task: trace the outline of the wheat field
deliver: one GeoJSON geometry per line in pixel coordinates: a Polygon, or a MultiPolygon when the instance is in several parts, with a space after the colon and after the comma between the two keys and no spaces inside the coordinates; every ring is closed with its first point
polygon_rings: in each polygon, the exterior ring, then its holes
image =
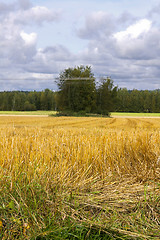
{"type": "Polygon", "coordinates": [[[1,204],[0,231],[2,239],[88,239],[92,228],[98,229],[99,234],[107,234],[108,238],[96,238],[100,239],[142,239],[159,239],[160,223],[160,183],[160,118],[131,118],[59,117],[38,117],[0,116],[0,198],[1,204]],[[88,229],[84,238],[64,238],[67,234],[60,238],[59,234],[63,233],[63,225],[68,224],[68,218],[71,225],[70,229],[73,233],[77,228],[73,227],[75,223],[88,229]],[[56,232],[57,227],[61,232],[56,232]]]}

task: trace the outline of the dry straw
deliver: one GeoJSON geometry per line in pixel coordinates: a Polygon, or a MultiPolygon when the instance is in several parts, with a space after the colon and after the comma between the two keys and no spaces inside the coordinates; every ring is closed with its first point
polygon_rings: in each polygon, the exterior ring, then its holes
{"type": "MultiPolygon", "coordinates": [[[[1,193],[7,193],[7,185],[12,194],[17,187],[17,183],[21,189],[25,186],[30,186],[32,196],[34,199],[35,192],[34,187],[43,186],[48,197],[56,191],[60,192],[59,199],[63,199],[63,210],[61,206],[62,219],[65,219],[68,213],[68,208],[72,214],[72,218],[81,221],[87,219],[88,224],[96,224],[101,227],[106,225],[110,220],[114,213],[118,214],[133,211],[138,202],[144,202],[152,191],[157,197],[159,194],[159,189],[156,184],[160,178],[160,123],[158,119],[133,119],[85,118],[69,118],[61,117],[57,118],[9,117],[0,117],[0,165],[1,193]],[[71,199],[80,203],[81,211],[76,211],[71,199]],[[101,213],[101,219],[100,223],[95,223],[92,217],[101,213]],[[144,183],[147,187],[147,194],[144,194],[144,183]],[[70,203],[65,204],[67,195],[70,203]]],[[[147,213],[153,215],[158,227],[159,217],[150,205],[151,210],[147,213]]],[[[51,209],[60,207],[58,199],[56,203],[48,201],[47,204],[51,204],[51,209]]],[[[138,233],[133,232],[133,228],[128,226],[133,235],[138,233]]],[[[34,216],[34,221],[41,225],[34,216]]],[[[121,225],[120,232],[125,231],[121,225]]],[[[25,204],[24,195],[21,201],[25,204]]],[[[16,190],[20,197],[20,190],[16,190]]],[[[117,219],[121,219],[119,214],[117,219]]]]}

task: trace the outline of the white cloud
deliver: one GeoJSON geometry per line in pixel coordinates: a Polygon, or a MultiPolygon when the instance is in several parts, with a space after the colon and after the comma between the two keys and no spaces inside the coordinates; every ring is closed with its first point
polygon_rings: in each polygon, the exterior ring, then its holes
{"type": "Polygon", "coordinates": [[[114,52],[114,56],[120,59],[120,58],[125,59],[135,60],[139,61],[159,58],[160,50],[160,32],[158,28],[154,26],[153,26],[151,21],[146,19],[143,19],[130,26],[124,31],[119,32],[114,34],[113,37],[114,46],[113,44],[114,52]]]}
{"type": "MultiPolygon", "coordinates": [[[[53,1],[42,1],[44,6],[35,6],[38,1],[24,0],[14,0],[12,4],[10,0],[4,1],[0,2],[0,9],[1,13],[0,20],[0,54],[1,58],[0,65],[0,79],[9,79],[4,84],[1,84],[1,90],[6,89],[10,90],[18,88],[27,89],[29,88],[40,89],[51,86],[52,76],[56,74],[68,67],[73,67],[81,64],[93,66],[93,71],[96,76],[101,76],[110,75],[119,87],[140,88],[144,88],[146,81],[151,82],[150,78],[154,80],[151,89],[159,83],[160,69],[159,71],[160,59],[160,30],[158,16],[154,14],[154,19],[147,14],[134,15],[134,11],[130,11],[124,6],[124,12],[116,13],[110,10],[106,2],[94,1],[90,9],[89,5],[91,1],[86,0],[86,10],[80,3],[72,1],[72,7],[70,4],[72,0],[58,1],[53,4],[53,1]],[[84,48],[79,53],[80,45],[84,48]],[[74,53],[74,46],[76,46],[76,53],[74,53]],[[58,22],[60,16],[62,21],[58,22]],[[72,51],[68,51],[69,46],[72,51]],[[58,24],[51,24],[56,22],[58,24]],[[13,79],[15,81],[8,81],[13,79]]],[[[125,0],[126,3],[130,4],[130,0],[125,0]]],[[[136,0],[137,7],[141,4],[136,0]]]]}
{"type": "Polygon", "coordinates": [[[58,12],[54,12],[43,6],[38,6],[31,8],[28,12],[27,14],[26,12],[26,16],[28,19],[28,21],[30,16],[32,19],[32,21],[35,20],[35,22],[40,23],[44,21],[48,21],[51,22],[57,19],[58,19],[59,15],[59,13],[58,12]]]}
{"type": "MultiPolygon", "coordinates": [[[[85,26],[83,28],[83,33],[87,34],[87,30],[93,29],[91,32],[94,37],[88,38],[89,42],[88,46],[81,54],[80,58],[83,62],[85,64],[93,65],[93,68],[96,75],[106,76],[107,75],[111,76],[116,83],[121,87],[125,87],[143,89],[146,87],[152,89],[157,87],[158,83],[160,89],[159,76],[160,72],[159,68],[160,60],[160,29],[149,19],[145,18],[139,19],[132,16],[128,14],[123,15],[116,18],[112,18],[114,29],[111,25],[110,31],[106,32],[106,25],[109,29],[109,26],[105,24],[101,24],[99,30],[95,27],[93,19],[93,15],[85,22],[85,26]],[[123,30],[125,26],[125,30],[121,31],[123,30]]],[[[79,32],[82,33],[82,27],[79,32]]]]}
{"type": "Polygon", "coordinates": [[[60,12],[58,11],[53,11],[47,8],[48,7],[40,6],[36,6],[34,7],[30,7],[32,8],[17,11],[16,14],[14,12],[11,16],[15,24],[29,25],[35,23],[39,25],[40,25],[45,22],[52,22],[58,20],[60,16],[60,12]]]}
{"type": "Polygon", "coordinates": [[[146,19],[142,19],[140,20],[134,24],[128,27],[125,31],[121,31],[117,33],[116,32],[113,36],[119,41],[121,41],[131,39],[135,39],[142,35],[143,34],[147,33],[151,28],[152,22],[150,20],[146,19]]]}
{"type": "Polygon", "coordinates": [[[36,33],[32,33],[28,34],[23,31],[21,31],[20,35],[22,39],[23,39],[26,45],[34,45],[36,42],[37,38],[37,34],[36,33]]]}

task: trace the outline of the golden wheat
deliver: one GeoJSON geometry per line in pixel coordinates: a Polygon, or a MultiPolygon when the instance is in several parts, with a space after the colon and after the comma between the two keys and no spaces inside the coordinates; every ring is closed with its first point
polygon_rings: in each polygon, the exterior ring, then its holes
{"type": "Polygon", "coordinates": [[[83,222],[90,228],[95,225],[97,229],[111,229],[112,234],[114,231],[132,237],[140,237],[140,239],[160,239],[155,237],[159,236],[159,201],[160,191],[159,187],[160,173],[160,120],[157,118],[153,119],[141,118],[104,118],[48,117],[44,118],[38,117],[1,117],[0,118],[0,197],[2,201],[0,208],[2,215],[0,219],[0,235],[3,231],[3,239],[13,239],[21,233],[22,238],[30,239],[35,236],[35,232],[45,234],[43,231],[51,223],[50,219],[56,222],[56,226],[61,229],[67,217],[74,222],[79,223],[83,222]]]}
{"type": "Polygon", "coordinates": [[[92,182],[100,180],[106,180],[113,178],[133,177],[139,181],[145,181],[149,179],[159,179],[159,174],[160,140],[160,124],[159,119],[115,119],[93,118],[49,118],[1,117],[0,120],[0,175],[1,179],[10,181],[11,188],[22,172],[26,175],[30,182],[35,181],[40,181],[45,183],[46,187],[52,184],[58,184],[62,186],[82,187],[92,182]]]}

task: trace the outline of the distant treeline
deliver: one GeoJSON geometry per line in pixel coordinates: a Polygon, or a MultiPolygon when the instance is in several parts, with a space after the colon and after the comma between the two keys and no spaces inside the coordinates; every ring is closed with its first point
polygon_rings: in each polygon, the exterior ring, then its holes
{"type": "Polygon", "coordinates": [[[56,96],[55,98],[56,93],[48,89],[44,89],[46,90],[40,92],[34,91],[29,91],[31,92],[25,91],[13,91],[9,92],[5,91],[6,92],[0,92],[0,110],[3,111],[26,111],[45,110],[55,110],[56,108],[56,101],[55,103],[56,96]]]}
{"type": "Polygon", "coordinates": [[[117,105],[115,106],[115,110],[118,112],[142,112],[146,113],[148,112],[152,113],[156,112],[159,113],[160,111],[160,90],[154,90],[150,91],[146,90],[135,90],[137,89],[132,90],[128,90],[125,88],[121,89],[118,89],[117,94],[117,105]]]}
{"type": "MultiPolygon", "coordinates": [[[[0,111],[25,111],[46,110],[58,110],[59,103],[58,92],[54,92],[48,89],[43,90],[45,91],[10,91],[0,92],[0,111]]],[[[160,112],[160,90],[155,90],[151,91],[145,90],[128,90],[125,88],[121,89],[117,89],[117,97],[115,101],[115,94],[113,103],[112,101],[112,106],[109,107],[110,111],[125,112],[160,112]]],[[[106,97],[106,105],[109,104],[106,97]]]]}

